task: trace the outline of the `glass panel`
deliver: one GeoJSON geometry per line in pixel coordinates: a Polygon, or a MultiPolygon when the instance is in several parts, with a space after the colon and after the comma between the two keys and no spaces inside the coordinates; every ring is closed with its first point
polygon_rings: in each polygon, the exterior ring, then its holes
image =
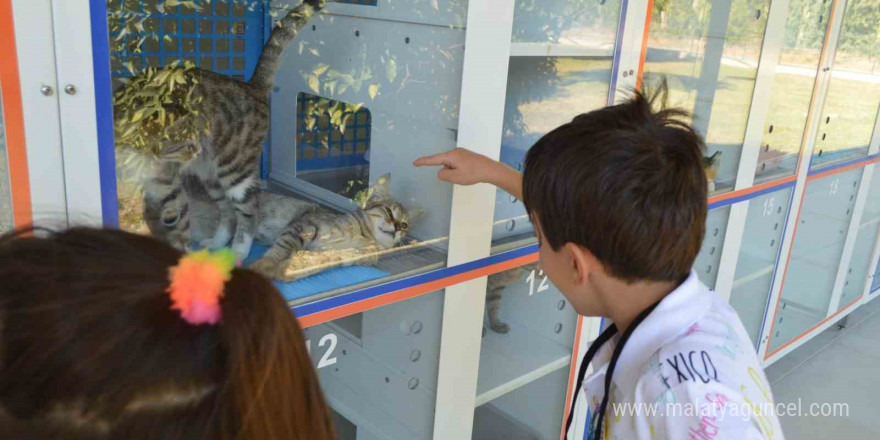
{"type": "Polygon", "coordinates": [[[9,231],[13,229],[13,216],[12,203],[9,172],[8,167],[5,122],[3,111],[3,105],[2,88],[0,88],[0,234],[9,231]]]}
{"type": "Polygon", "coordinates": [[[567,46],[575,46],[612,51],[614,47],[620,9],[620,0],[517,0],[514,18],[512,41],[516,43],[551,43],[567,46]]]}
{"type": "Polygon", "coordinates": [[[878,264],[873,276],[873,280],[871,288],[871,292],[870,292],[872,295],[879,291],[880,291],[880,261],[878,261],[878,264]]]}
{"type": "Polygon", "coordinates": [[[851,159],[866,156],[874,128],[880,102],[880,67],[878,61],[880,46],[876,43],[879,31],[875,25],[880,19],[880,11],[874,3],[850,1],[847,5],[825,104],[811,164],[812,169],[851,159]]]}
{"type": "MultiPolygon", "coordinates": [[[[269,68],[266,76],[275,80],[258,92],[241,84],[256,72],[267,33],[300,2],[254,0],[170,2],[159,0],[110,0],[108,5],[116,127],[120,223],[124,229],[157,235],[181,247],[228,246],[243,254],[249,247],[235,232],[246,230],[251,217],[257,223],[255,241],[246,263],[275,278],[288,300],[305,301],[314,294],[330,291],[337,293],[445,265],[452,188],[434,177],[436,170],[414,168],[411,164],[418,157],[451,149],[456,143],[467,8],[466,0],[433,3],[413,0],[396,1],[385,8],[337,5],[310,19],[281,53],[276,70],[269,68]],[[277,252],[265,253],[287,231],[286,242],[277,252]],[[244,199],[259,199],[259,209],[240,201],[244,199]],[[292,256],[282,249],[301,249],[292,256]],[[267,150],[261,163],[258,151],[267,150]]],[[[369,5],[376,2],[353,0],[345,3],[369,5]]]]}
{"type": "Polygon", "coordinates": [[[485,321],[481,348],[473,436],[474,440],[484,440],[501,438],[532,439],[551,439],[560,437],[577,321],[577,314],[565,298],[550,282],[541,270],[533,263],[493,275],[488,278],[485,321]]]}
{"type": "Polygon", "coordinates": [[[430,439],[432,436],[437,383],[443,300],[443,292],[439,291],[304,329],[308,346],[328,403],[337,412],[336,425],[340,440],[373,439],[406,440],[415,439],[430,439]]]}
{"type": "Polygon", "coordinates": [[[876,172],[872,177],[869,193],[860,223],[853,252],[838,307],[838,311],[863,295],[869,273],[869,268],[875,247],[880,226],[880,180],[876,172]]]}
{"type": "Polygon", "coordinates": [[[730,210],[730,206],[726,206],[719,208],[710,210],[707,216],[707,220],[704,239],[700,252],[697,257],[694,264],[694,269],[703,283],[711,289],[714,289],[719,267],[730,210]]]}
{"type": "Polygon", "coordinates": [[[786,274],[780,302],[771,334],[769,349],[773,351],[819,322],[827,316],[834,285],[863,170],[861,168],[825,177],[808,183],[802,209],[786,274]]]}
{"type": "Polygon", "coordinates": [[[787,18],[783,43],[775,72],[769,110],[766,121],[756,172],[756,182],[761,183],[781,177],[794,175],[802,145],[803,138],[829,19],[832,0],[792,0],[787,18]]]}
{"type": "Polygon", "coordinates": [[[706,139],[708,150],[707,155],[716,159],[714,169],[716,176],[710,189],[715,193],[731,190],[734,186],[748,118],[769,5],[767,0],[734,0],[730,2],[711,2],[707,0],[671,0],[655,3],[652,13],[645,67],[645,83],[650,89],[666,77],[670,90],[669,104],[690,111],[693,115],[693,125],[706,139]]]}
{"type": "MultiPolygon", "coordinates": [[[[518,170],[522,170],[525,154],[532,145],[545,134],[582,113],[606,106],[610,83],[612,63],[611,58],[512,57],[510,61],[505,105],[503,133],[500,157],[501,161],[518,170]]],[[[521,201],[499,189],[496,194],[495,221],[493,231],[493,239],[496,244],[506,243],[511,244],[533,241],[532,227],[521,201]]]]}
{"type": "Polygon", "coordinates": [[[790,208],[792,188],[788,188],[757,197],[749,201],[747,217],[730,300],[731,305],[738,313],[754,345],[758,346],[761,332],[779,253],[787,216],[790,208]]]}

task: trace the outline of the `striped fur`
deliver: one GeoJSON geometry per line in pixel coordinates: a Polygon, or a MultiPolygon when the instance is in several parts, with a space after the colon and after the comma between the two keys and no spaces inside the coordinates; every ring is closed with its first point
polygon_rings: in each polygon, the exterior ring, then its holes
{"type": "MultiPolygon", "coordinates": [[[[398,245],[408,234],[411,213],[390,196],[390,175],[384,175],[370,188],[371,196],[364,208],[350,213],[333,212],[308,201],[293,197],[262,191],[257,194],[258,208],[255,241],[272,246],[264,256],[250,268],[268,277],[288,281],[310,275],[318,271],[297,271],[296,277],[285,273],[286,263],[297,251],[362,250],[387,249],[398,245]]],[[[206,239],[206,245],[218,229],[235,227],[226,224],[216,200],[212,200],[211,191],[198,179],[185,177],[182,183],[187,197],[191,204],[190,217],[192,224],[192,240],[206,239]]],[[[347,265],[343,260],[333,267],[347,265]]],[[[359,260],[359,264],[371,263],[359,260]]]]}
{"type": "Polygon", "coordinates": [[[210,132],[201,139],[192,140],[200,148],[197,156],[185,165],[177,167],[177,176],[173,175],[175,166],[162,163],[145,185],[145,217],[152,234],[168,237],[175,246],[182,247],[189,242],[186,193],[180,189],[185,175],[201,180],[221,212],[221,226],[207,243],[212,249],[228,245],[231,239],[233,250],[241,257],[248,256],[257,229],[259,169],[259,162],[269,129],[270,111],[268,96],[283,50],[295,37],[299,31],[325,4],[325,0],[306,0],[281,20],[270,36],[251,81],[244,82],[209,71],[195,69],[187,70],[186,75],[196,75],[191,93],[194,110],[207,122],[210,132]],[[176,211],[180,218],[172,226],[169,220],[176,211]]]}
{"type": "Polygon", "coordinates": [[[492,331],[501,334],[506,334],[509,330],[509,325],[503,322],[500,317],[500,313],[502,298],[502,294],[505,288],[518,282],[524,278],[527,274],[538,267],[538,263],[533,263],[488,276],[487,283],[486,306],[489,321],[489,326],[492,331]]]}

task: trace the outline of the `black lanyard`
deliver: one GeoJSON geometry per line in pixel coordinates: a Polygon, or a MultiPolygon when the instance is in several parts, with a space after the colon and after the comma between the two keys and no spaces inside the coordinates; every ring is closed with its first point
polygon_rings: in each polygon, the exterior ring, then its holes
{"type": "MultiPolygon", "coordinates": [[[[609,399],[613,372],[625,344],[635,329],[656,307],[659,301],[641,312],[633,321],[621,336],[609,362],[605,375],[604,397],[596,415],[597,419],[596,428],[591,439],[601,440],[601,433],[605,414],[609,399]]],[[[566,423],[565,431],[566,438],[572,422],[578,396],[588,367],[601,346],[609,340],[617,331],[617,325],[613,324],[607,328],[600,335],[590,346],[581,363],[569,414],[566,423]]],[[[585,429],[589,429],[588,425],[585,429]]]]}

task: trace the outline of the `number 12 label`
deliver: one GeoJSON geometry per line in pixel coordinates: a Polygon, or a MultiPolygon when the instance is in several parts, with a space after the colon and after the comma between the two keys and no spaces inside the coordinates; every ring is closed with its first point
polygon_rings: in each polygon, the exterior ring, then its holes
{"type": "MultiPolygon", "coordinates": [[[[329,346],[320,359],[316,368],[319,369],[336,364],[338,358],[332,355],[338,343],[338,338],[336,334],[332,333],[328,333],[319,339],[318,347],[323,347],[329,344],[329,346]]],[[[306,340],[306,345],[308,353],[311,355],[311,340],[306,340]]]]}
{"type": "Polygon", "coordinates": [[[532,270],[526,280],[529,284],[529,297],[536,293],[540,293],[549,289],[548,280],[547,276],[544,274],[543,270],[537,271],[537,276],[541,277],[536,290],[535,288],[536,274],[536,270],[532,270]]]}

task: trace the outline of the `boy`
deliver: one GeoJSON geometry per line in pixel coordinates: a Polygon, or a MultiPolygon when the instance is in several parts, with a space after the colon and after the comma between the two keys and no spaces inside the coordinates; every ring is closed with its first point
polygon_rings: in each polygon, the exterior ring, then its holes
{"type": "MultiPolygon", "coordinates": [[[[583,400],[575,399],[574,420],[590,420],[586,439],[783,439],[769,387],[751,343],[735,311],[701,283],[691,268],[702,243],[707,211],[707,183],[702,167],[703,139],[681,119],[688,115],[676,109],[653,110],[657,96],[666,96],[662,89],[652,100],[639,93],[626,103],[582,114],[541,138],[527,153],[523,174],[489,158],[460,149],[416,160],[415,166],[442,165],[438,178],[465,186],[481,182],[494,184],[523,201],[535,228],[543,270],[582,316],[602,316],[613,322],[591,346],[581,368],[583,400]],[[584,378],[587,364],[592,363],[592,373],[584,378]]],[[[574,428],[567,428],[568,438],[573,438],[574,428]]]]}

